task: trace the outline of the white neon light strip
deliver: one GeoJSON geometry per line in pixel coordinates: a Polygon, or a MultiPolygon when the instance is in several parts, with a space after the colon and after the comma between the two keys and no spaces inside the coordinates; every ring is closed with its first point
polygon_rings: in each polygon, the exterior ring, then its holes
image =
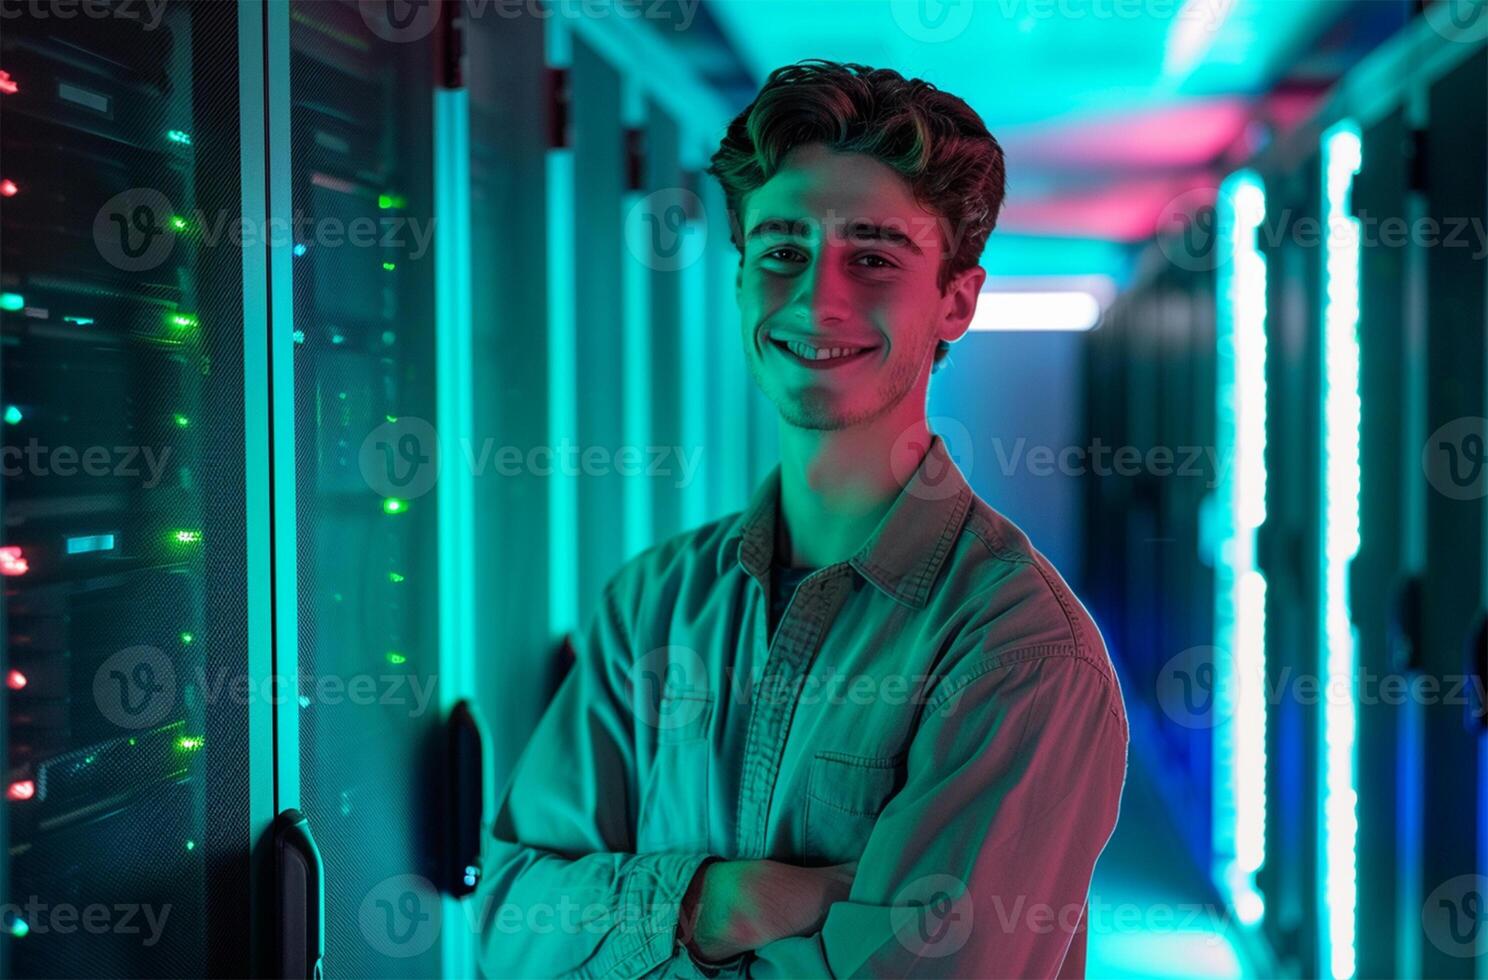
{"type": "Polygon", "coordinates": [[[979,294],[976,311],[969,329],[973,331],[1087,331],[1093,329],[1099,321],[1102,310],[1100,300],[1093,293],[1082,290],[1063,291],[985,291],[979,294]]]}
{"type": "Polygon", "coordinates": [[[1326,965],[1333,978],[1352,978],[1356,969],[1357,852],[1356,732],[1358,711],[1352,694],[1358,648],[1347,599],[1347,570],[1360,545],[1359,259],[1360,249],[1359,221],[1351,215],[1352,185],[1361,164],[1362,146],[1358,127],[1347,121],[1328,131],[1323,141],[1324,219],[1328,228],[1323,315],[1323,466],[1322,653],[1325,689],[1322,804],[1326,965]]]}
{"type": "Polygon", "coordinates": [[[1215,731],[1215,851],[1229,862],[1220,875],[1239,920],[1252,925],[1264,916],[1264,904],[1253,877],[1265,860],[1266,788],[1265,605],[1267,582],[1257,566],[1256,533],[1266,518],[1267,472],[1265,462],[1267,407],[1266,373],[1267,265],[1256,244],[1257,231],[1266,217],[1266,200],[1262,181],[1252,172],[1241,172],[1227,179],[1217,202],[1220,252],[1217,333],[1217,440],[1220,457],[1232,459],[1229,475],[1216,490],[1220,524],[1216,568],[1217,717],[1230,720],[1215,731]]]}

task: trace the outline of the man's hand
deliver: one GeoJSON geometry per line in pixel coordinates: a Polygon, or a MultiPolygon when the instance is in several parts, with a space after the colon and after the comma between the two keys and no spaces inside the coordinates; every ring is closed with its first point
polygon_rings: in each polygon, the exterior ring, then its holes
{"type": "Polygon", "coordinates": [[[692,883],[683,902],[682,921],[693,923],[689,946],[704,959],[717,963],[785,937],[809,935],[821,928],[832,903],[847,899],[858,862],[809,869],[771,860],[717,861],[705,867],[692,883]]]}

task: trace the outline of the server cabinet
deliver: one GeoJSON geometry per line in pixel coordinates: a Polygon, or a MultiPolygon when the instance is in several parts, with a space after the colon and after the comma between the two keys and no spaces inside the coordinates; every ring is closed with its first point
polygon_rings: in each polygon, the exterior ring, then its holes
{"type": "Polygon", "coordinates": [[[623,261],[622,200],[625,176],[625,140],[621,124],[621,76],[602,54],[581,38],[573,38],[571,71],[574,202],[574,251],[576,326],[573,355],[577,405],[576,430],[554,435],[567,444],[565,464],[576,484],[578,504],[577,555],[555,557],[578,566],[578,619],[583,622],[606,581],[624,558],[627,483],[610,464],[625,438],[625,392],[620,368],[625,362],[623,261]]]}
{"type": "Polygon", "coordinates": [[[551,533],[548,462],[539,451],[549,444],[551,377],[548,285],[550,236],[548,155],[563,123],[562,76],[546,64],[544,18],[470,18],[465,27],[465,81],[470,100],[471,240],[473,359],[480,376],[474,390],[475,539],[502,545],[477,549],[475,589],[481,600],[476,623],[477,687],[491,729],[493,785],[501,786],[559,681],[550,622],[549,572],[551,533]]]}
{"type": "Polygon", "coordinates": [[[437,894],[441,771],[436,763],[441,687],[453,680],[439,672],[438,475],[463,463],[440,452],[435,384],[434,209],[434,32],[425,21],[397,19],[393,5],[295,0],[288,5],[290,199],[293,212],[293,452],[298,638],[297,746],[280,737],[280,769],[298,774],[299,802],[319,846],[325,866],[325,972],[345,976],[434,976],[441,967],[437,894]]]}
{"type": "MultiPolygon", "coordinates": [[[[1389,692],[1384,678],[1406,679],[1419,665],[1420,468],[1416,456],[1420,437],[1424,326],[1416,311],[1421,253],[1412,242],[1370,236],[1361,252],[1360,328],[1360,549],[1351,571],[1351,605],[1358,631],[1361,691],[1389,692]]],[[[1392,696],[1362,697],[1358,709],[1359,852],[1370,857],[1360,863],[1358,920],[1369,925],[1359,933],[1358,974],[1364,977],[1406,976],[1419,970],[1410,943],[1421,898],[1414,880],[1420,845],[1418,755],[1419,714],[1411,698],[1392,696]]],[[[1416,148],[1404,106],[1363,129],[1361,170],[1355,182],[1354,211],[1370,227],[1381,229],[1413,220],[1411,173],[1416,148]]]]}
{"type": "Polygon", "coordinates": [[[1266,579],[1266,683],[1270,696],[1267,741],[1266,863],[1256,878],[1266,904],[1266,931],[1285,966],[1308,976],[1318,969],[1320,913],[1316,903],[1320,869],[1318,822],[1321,702],[1316,695],[1298,696],[1297,678],[1319,678],[1318,642],[1320,487],[1320,336],[1321,216],[1320,159],[1316,151],[1287,173],[1267,178],[1267,217],[1258,232],[1268,268],[1266,469],[1268,473],[1266,518],[1257,535],[1259,566],[1266,579]]]}
{"type": "Polygon", "coordinates": [[[1472,977],[1488,949],[1480,908],[1484,854],[1483,716],[1477,702],[1460,695],[1482,679],[1481,654],[1473,647],[1484,591],[1484,518],[1481,464],[1485,407],[1485,311],[1488,305],[1481,245],[1462,238],[1464,223],[1488,219],[1488,137],[1481,122],[1488,117],[1488,49],[1479,51],[1434,82],[1430,88],[1424,162],[1426,214],[1441,235],[1427,254],[1426,429],[1429,491],[1425,495],[1425,560],[1421,612],[1421,669],[1441,682],[1439,690],[1423,707],[1424,825],[1427,839],[1422,868],[1423,917],[1422,974],[1429,976],[1472,977]]]}
{"type": "Polygon", "coordinates": [[[272,763],[248,738],[261,678],[250,660],[250,534],[245,463],[245,349],[262,352],[244,321],[244,285],[255,243],[238,238],[245,215],[240,150],[240,42],[237,9],[229,4],[174,4],[154,12],[107,4],[65,18],[33,9],[6,16],[0,43],[0,398],[4,401],[3,544],[6,787],[0,973],[22,976],[191,976],[249,968],[251,775],[272,763]]]}

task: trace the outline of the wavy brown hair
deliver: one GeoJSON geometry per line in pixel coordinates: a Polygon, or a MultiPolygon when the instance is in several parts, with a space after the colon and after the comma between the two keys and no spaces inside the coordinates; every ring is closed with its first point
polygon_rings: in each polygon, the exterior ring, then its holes
{"type": "MultiPolygon", "coordinates": [[[[965,101],[919,79],[907,79],[896,71],[811,58],[772,71],[754,101],[733,119],[707,171],[718,179],[726,196],[732,241],[742,254],[741,203],[744,195],[771,180],[789,151],[807,143],[822,143],[835,151],[867,154],[892,168],[907,180],[918,203],[940,217],[945,256],[937,278],[943,292],[953,275],[977,265],[1004,201],[1006,176],[1003,150],[978,115],[965,101]]],[[[949,351],[943,340],[934,355],[937,366],[949,351]]]]}

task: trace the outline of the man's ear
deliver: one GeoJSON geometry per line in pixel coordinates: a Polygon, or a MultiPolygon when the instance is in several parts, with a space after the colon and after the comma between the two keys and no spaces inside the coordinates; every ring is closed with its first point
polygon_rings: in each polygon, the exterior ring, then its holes
{"type": "Polygon", "coordinates": [[[979,266],[974,266],[953,276],[947,286],[943,301],[941,321],[938,325],[938,338],[951,344],[961,338],[968,329],[975,313],[977,301],[986,277],[986,270],[979,266]]]}

